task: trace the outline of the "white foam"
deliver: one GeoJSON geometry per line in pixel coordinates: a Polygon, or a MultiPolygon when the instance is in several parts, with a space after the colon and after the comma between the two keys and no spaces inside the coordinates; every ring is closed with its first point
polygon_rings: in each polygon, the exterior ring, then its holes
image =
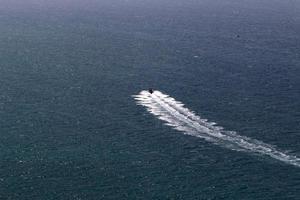
{"type": "Polygon", "coordinates": [[[250,152],[268,156],[283,162],[300,167],[300,158],[283,152],[277,149],[273,146],[251,138],[239,135],[233,131],[227,131],[223,130],[223,127],[218,126],[213,122],[209,122],[183,106],[184,104],[165,94],[159,91],[154,91],[153,95],[146,91],[142,91],[137,95],[133,95],[138,104],[146,107],[148,111],[163,121],[165,121],[165,124],[172,127],[177,130],[189,135],[205,139],[205,140],[221,146],[229,148],[233,150],[250,152]]]}

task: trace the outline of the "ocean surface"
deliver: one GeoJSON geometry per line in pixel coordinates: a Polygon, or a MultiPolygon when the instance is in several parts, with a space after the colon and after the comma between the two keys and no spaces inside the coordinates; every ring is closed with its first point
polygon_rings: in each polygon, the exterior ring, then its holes
{"type": "Polygon", "coordinates": [[[240,200],[296,200],[300,198],[300,2],[295,0],[123,0],[46,0],[10,1],[0,0],[0,200],[51,200],[148,199],[217,200],[221,199],[240,200]],[[156,89],[152,95],[146,92],[149,87],[156,89]]]}

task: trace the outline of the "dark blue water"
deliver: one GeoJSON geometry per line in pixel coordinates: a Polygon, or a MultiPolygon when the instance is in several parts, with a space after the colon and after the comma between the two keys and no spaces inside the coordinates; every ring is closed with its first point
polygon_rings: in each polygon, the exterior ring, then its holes
{"type": "Polygon", "coordinates": [[[110,1],[106,0],[70,1],[38,1],[21,2],[13,1],[0,3],[0,199],[273,199],[300,199],[300,168],[266,156],[230,150],[198,138],[186,135],[167,126],[136,103],[132,96],[149,87],[153,87],[181,101],[201,116],[241,135],[262,141],[292,155],[300,156],[300,5],[299,1],[257,0],[252,1],[218,0],[178,0],[110,1]]]}

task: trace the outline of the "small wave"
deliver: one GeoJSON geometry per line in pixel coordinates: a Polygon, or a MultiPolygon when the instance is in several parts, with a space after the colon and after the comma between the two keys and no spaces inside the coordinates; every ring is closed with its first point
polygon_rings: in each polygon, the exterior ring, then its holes
{"type": "Polygon", "coordinates": [[[293,155],[288,154],[276,149],[275,147],[255,139],[239,135],[233,131],[225,131],[223,127],[218,126],[213,122],[208,122],[208,120],[202,118],[184,106],[184,104],[165,94],[159,91],[155,91],[152,95],[147,91],[142,91],[137,95],[133,95],[138,105],[144,106],[151,113],[160,119],[165,122],[165,124],[172,127],[177,130],[182,132],[185,134],[201,138],[218,145],[238,151],[244,151],[268,156],[288,164],[300,167],[300,159],[293,155]]]}

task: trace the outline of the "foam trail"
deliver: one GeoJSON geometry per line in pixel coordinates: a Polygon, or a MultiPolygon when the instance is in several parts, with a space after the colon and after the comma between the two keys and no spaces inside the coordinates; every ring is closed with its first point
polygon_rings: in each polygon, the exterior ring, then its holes
{"type": "Polygon", "coordinates": [[[198,116],[192,111],[184,107],[184,104],[165,94],[159,91],[154,91],[153,95],[147,91],[142,91],[137,95],[133,95],[138,104],[146,107],[149,112],[166,122],[166,124],[186,134],[204,139],[215,144],[224,146],[233,150],[250,152],[269,156],[280,161],[299,167],[300,167],[300,158],[286,153],[276,149],[275,147],[260,141],[243,136],[238,135],[236,132],[230,131],[225,131],[222,127],[216,126],[216,123],[210,122],[198,116]]]}

